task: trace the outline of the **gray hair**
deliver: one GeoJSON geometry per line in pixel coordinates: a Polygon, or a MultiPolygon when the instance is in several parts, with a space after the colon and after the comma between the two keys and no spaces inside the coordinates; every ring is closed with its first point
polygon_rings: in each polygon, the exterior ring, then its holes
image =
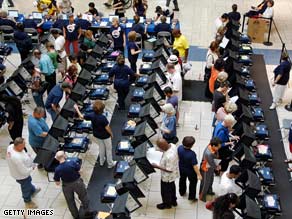
{"type": "Polygon", "coordinates": [[[14,146],[17,146],[24,143],[25,141],[25,139],[21,137],[17,137],[14,141],[14,146]]]}
{"type": "Polygon", "coordinates": [[[63,151],[58,151],[55,156],[55,159],[59,161],[66,158],[65,152],[63,151]]]}
{"type": "Polygon", "coordinates": [[[36,107],[33,112],[37,114],[41,114],[45,112],[45,109],[42,107],[36,107]]]}

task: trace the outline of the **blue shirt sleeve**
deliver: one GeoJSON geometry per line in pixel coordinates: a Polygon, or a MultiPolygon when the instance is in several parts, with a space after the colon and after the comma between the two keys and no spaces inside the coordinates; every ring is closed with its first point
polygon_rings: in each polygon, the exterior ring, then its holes
{"type": "Polygon", "coordinates": [[[166,127],[171,131],[171,135],[172,134],[176,127],[175,128],[176,124],[175,121],[175,117],[171,117],[166,127]]]}
{"type": "Polygon", "coordinates": [[[60,182],[60,178],[61,178],[59,169],[58,166],[55,170],[54,179],[54,181],[60,182]]]}
{"type": "Polygon", "coordinates": [[[31,121],[30,123],[32,132],[37,136],[40,136],[43,132],[43,131],[40,125],[37,124],[36,121],[31,121]]]}
{"type": "Polygon", "coordinates": [[[192,158],[192,164],[193,166],[198,164],[196,156],[195,152],[194,154],[193,152],[194,156],[192,158]]]}

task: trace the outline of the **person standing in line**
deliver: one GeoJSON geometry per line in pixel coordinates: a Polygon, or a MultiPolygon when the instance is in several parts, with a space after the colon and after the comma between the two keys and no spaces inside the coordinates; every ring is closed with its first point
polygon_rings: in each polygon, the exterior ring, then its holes
{"type": "Polygon", "coordinates": [[[75,22],[73,13],[68,16],[69,19],[68,22],[63,28],[63,35],[65,39],[65,48],[67,55],[70,55],[70,46],[72,43],[74,53],[77,57],[79,49],[78,42],[78,41],[82,33],[81,28],[79,24],[75,22]]]}
{"type": "Polygon", "coordinates": [[[202,180],[202,177],[198,166],[197,157],[196,153],[192,150],[192,148],[195,143],[195,138],[191,136],[187,136],[183,138],[182,145],[181,144],[178,148],[179,166],[180,175],[179,184],[179,192],[181,196],[184,196],[186,192],[186,181],[188,177],[189,183],[189,193],[188,200],[197,201],[196,194],[197,180],[202,180]]]}
{"type": "Polygon", "coordinates": [[[200,195],[199,197],[201,201],[206,202],[206,195],[209,194],[213,195],[212,186],[214,179],[214,174],[215,170],[219,171],[221,166],[217,166],[214,159],[218,158],[218,150],[220,149],[221,145],[221,140],[217,138],[213,138],[210,142],[210,143],[206,148],[203,153],[203,157],[200,169],[202,177],[202,180],[200,186],[200,195]]]}
{"type": "Polygon", "coordinates": [[[25,203],[25,207],[28,208],[37,208],[37,205],[32,201],[32,197],[34,197],[39,191],[40,193],[41,188],[37,187],[35,187],[32,183],[32,179],[30,175],[33,170],[34,170],[35,166],[34,166],[32,157],[24,150],[25,148],[25,139],[20,137],[17,137],[14,141],[14,143],[8,146],[7,150],[7,154],[6,158],[7,162],[10,172],[11,176],[16,180],[16,182],[20,184],[22,193],[22,196],[25,203]]]}
{"type": "Polygon", "coordinates": [[[269,109],[272,110],[276,109],[276,108],[282,101],[283,95],[284,97],[285,90],[289,81],[290,76],[291,64],[289,61],[289,57],[288,54],[284,53],[286,54],[282,54],[280,66],[279,64],[274,70],[274,80],[272,84],[272,85],[274,88],[273,98],[273,102],[269,109]]]}
{"type": "Polygon", "coordinates": [[[163,138],[169,143],[174,143],[175,145],[178,141],[176,130],[176,118],[175,116],[176,112],[172,104],[168,103],[161,107],[162,110],[165,114],[162,119],[162,123],[160,129],[162,133],[163,138]]]}
{"type": "Polygon", "coordinates": [[[103,102],[99,100],[96,100],[93,105],[93,112],[89,114],[84,114],[83,119],[92,121],[91,122],[93,127],[93,135],[97,140],[99,147],[100,166],[103,166],[106,159],[108,166],[108,168],[112,168],[114,167],[116,162],[114,160],[113,162],[112,151],[113,150],[112,145],[113,133],[110,126],[108,121],[105,115],[103,115],[104,110],[105,106],[103,102]]]}
{"type": "Polygon", "coordinates": [[[176,207],[177,205],[176,188],[175,181],[179,174],[177,149],[175,145],[170,143],[170,144],[164,139],[160,139],[156,142],[158,147],[163,153],[159,166],[158,164],[152,164],[153,167],[161,170],[161,189],[162,203],[157,205],[156,207],[161,210],[165,209],[169,209],[173,206],[176,207]]]}
{"type": "Polygon", "coordinates": [[[182,80],[181,73],[178,71],[176,69],[174,64],[167,64],[166,69],[167,67],[167,74],[170,84],[175,95],[177,95],[179,101],[182,101],[182,80]]]}
{"type": "Polygon", "coordinates": [[[168,103],[172,104],[172,105],[176,111],[176,121],[178,125],[179,115],[179,107],[178,102],[179,104],[178,98],[173,92],[172,88],[168,86],[164,88],[164,92],[166,97],[166,103],[168,103]]]}
{"type": "Polygon", "coordinates": [[[179,51],[179,55],[185,64],[186,63],[187,63],[189,51],[189,43],[185,36],[183,35],[179,29],[173,29],[172,34],[174,38],[173,49],[175,49],[179,51]]]}
{"type": "Polygon", "coordinates": [[[136,15],[140,17],[142,17],[146,18],[146,12],[148,8],[147,0],[134,0],[133,5],[133,10],[135,14],[136,15]]]}
{"type": "Polygon", "coordinates": [[[78,161],[74,160],[66,159],[65,151],[57,151],[55,158],[61,163],[55,168],[54,181],[59,186],[62,180],[62,189],[66,202],[71,213],[74,219],[80,219],[79,211],[76,205],[74,194],[77,194],[80,201],[81,201],[82,207],[85,211],[85,213],[89,213],[89,201],[86,188],[82,178],[80,177],[80,173],[81,165],[78,161]]]}
{"type": "Polygon", "coordinates": [[[139,47],[136,42],[137,35],[135,31],[130,31],[128,35],[128,41],[129,39],[128,46],[128,59],[130,63],[132,69],[134,73],[137,73],[137,62],[139,54],[140,52],[141,54],[141,49],[139,47]]]}
{"type": "Polygon", "coordinates": [[[65,40],[64,36],[62,36],[58,30],[53,29],[51,32],[51,33],[55,39],[55,49],[57,52],[59,56],[61,63],[58,64],[58,73],[59,71],[62,75],[62,77],[64,76],[67,69],[67,61],[66,59],[67,55],[65,49],[65,40]]]}
{"type": "MultiPolygon", "coordinates": [[[[178,2],[177,0],[173,0],[174,7],[173,11],[179,11],[178,2]]],[[[169,7],[170,3],[171,0],[166,0],[166,7],[169,7]]]]}
{"type": "Polygon", "coordinates": [[[17,23],[16,28],[16,29],[13,35],[14,39],[14,41],[19,52],[20,53],[21,61],[24,61],[28,56],[33,47],[31,38],[30,38],[26,32],[24,32],[24,25],[21,23],[17,23]]]}
{"type": "Polygon", "coordinates": [[[232,12],[228,13],[229,19],[239,22],[240,22],[241,16],[241,14],[237,11],[238,7],[238,6],[237,4],[233,4],[232,7],[232,12]]]}
{"type": "MultiPolygon", "coordinates": [[[[43,144],[45,138],[48,134],[49,128],[44,118],[45,113],[45,109],[41,107],[36,107],[33,112],[33,114],[29,116],[28,121],[29,141],[29,143],[36,154],[38,154],[39,151],[43,144]]],[[[42,165],[40,164],[39,163],[38,168],[42,168],[42,165]]]]}
{"type": "Polygon", "coordinates": [[[47,89],[47,94],[49,94],[49,93],[56,84],[56,77],[55,68],[51,59],[48,54],[42,54],[37,48],[33,53],[35,58],[38,60],[39,60],[39,68],[42,74],[45,75],[45,79],[48,84],[47,89]]]}

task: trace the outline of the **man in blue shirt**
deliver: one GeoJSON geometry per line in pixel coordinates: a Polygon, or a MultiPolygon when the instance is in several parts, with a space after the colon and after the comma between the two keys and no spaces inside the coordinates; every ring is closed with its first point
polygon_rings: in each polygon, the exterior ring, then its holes
{"type": "Polygon", "coordinates": [[[67,82],[63,82],[60,86],[60,84],[55,85],[55,86],[50,92],[47,98],[45,105],[45,108],[51,116],[53,122],[57,116],[58,113],[59,115],[60,109],[59,102],[60,102],[63,96],[63,92],[70,94],[72,89],[72,85],[71,84],[67,82]]]}
{"type": "Polygon", "coordinates": [[[61,185],[60,181],[62,180],[62,187],[63,193],[69,209],[74,219],[79,219],[80,217],[78,209],[75,202],[74,193],[77,193],[82,205],[83,209],[88,213],[89,205],[89,201],[85,185],[81,177],[79,172],[81,167],[80,163],[76,160],[66,159],[65,151],[57,151],[55,158],[61,163],[55,168],[54,180],[57,185],[61,185]]]}
{"type": "Polygon", "coordinates": [[[184,196],[186,192],[186,180],[188,177],[189,183],[189,194],[188,199],[193,201],[197,201],[196,194],[197,180],[200,179],[201,181],[202,177],[199,170],[196,153],[192,150],[192,148],[195,142],[195,138],[191,136],[185,136],[182,142],[182,145],[178,147],[179,167],[180,174],[179,187],[179,192],[181,196],[184,196]]]}
{"type": "Polygon", "coordinates": [[[271,106],[270,107],[271,110],[275,109],[282,101],[282,99],[284,95],[285,90],[289,81],[291,66],[291,65],[288,59],[288,54],[282,54],[281,61],[280,65],[277,66],[274,71],[274,81],[272,84],[272,85],[275,89],[274,90],[273,98],[273,102],[271,106]]]}
{"type": "MultiPolygon", "coordinates": [[[[229,138],[229,132],[235,123],[235,119],[234,118],[231,114],[227,114],[224,119],[223,122],[219,122],[216,126],[213,133],[213,137],[216,137],[221,140],[221,147],[219,150],[219,157],[221,160],[220,164],[221,166],[221,171],[226,171],[231,160],[231,156],[232,152],[229,148],[234,146],[234,143],[230,140],[232,140],[230,136],[229,138]]],[[[235,140],[239,140],[239,138],[240,137],[236,136],[231,137],[235,140]]]]}
{"type": "Polygon", "coordinates": [[[39,67],[42,74],[46,76],[45,77],[46,82],[48,82],[47,93],[48,95],[51,90],[56,84],[56,77],[55,68],[51,59],[48,54],[42,54],[37,48],[33,53],[35,57],[35,58],[39,60],[39,67]]]}
{"type": "Polygon", "coordinates": [[[75,15],[71,14],[68,16],[69,20],[66,25],[64,25],[63,29],[63,33],[64,37],[66,40],[65,44],[65,48],[67,55],[70,55],[70,45],[72,44],[74,52],[74,53],[77,57],[79,49],[78,46],[78,41],[80,37],[82,32],[79,24],[74,21],[74,16],[75,15]]]}
{"type": "MultiPolygon", "coordinates": [[[[44,118],[45,112],[44,108],[40,107],[36,107],[33,112],[33,114],[29,116],[28,121],[29,141],[29,143],[36,154],[38,154],[39,149],[42,147],[43,143],[44,140],[48,133],[49,129],[49,128],[44,118]]],[[[37,168],[41,168],[42,167],[40,163],[37,168]]]]}

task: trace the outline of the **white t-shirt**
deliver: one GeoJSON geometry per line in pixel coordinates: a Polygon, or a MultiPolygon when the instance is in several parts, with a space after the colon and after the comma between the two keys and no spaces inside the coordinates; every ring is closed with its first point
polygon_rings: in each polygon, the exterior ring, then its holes
{"type": "Polygon", "coordinates": [[[8,146],[7,151],[7,155],[6,157],[11,176],[15,179],[17,180],[21,180],[26,178],[29,177],[33,169],[33,161],[31,157],[23,150],[22,152],[18,152],[14,150],[14,144],[12,144],[8,146]]]}
{"type": "Polygon", "coordinates": [[[170,80],[172,84],[172,88],[174,92],[177,92],[177,96],[179,101],[183,100],[182,99],[182,80],[180,72],[176,71],[175,73],[170,75],[170,80]]]}
{"type": "Polygon", "coordinates": [[[273,16],[273,8],[271,7],[267,7],[262,16],[265,18],[272,18],[273,16]]]}
{"type": "Polygon", "coordinates": [[[66,52],[64,48],[65,43],[65,39],[64,36],[61,35],[59,36],[55,39],[55,50],[58,51],[58,56],[59,54],[60,58],[62,58],[66,57],[66,52]]]}
{"type": "Polygon", "coordinates": [[[241,188],[237,185],[235,183],[234,179],[231,179],[227,176],[228,172],[229,171],[227,171],[222,174],[220,183],[219,188],[220,188],[218,196],[224,195],[228,193],[234,193],[241,196],[242,192],[241,188]]]}

